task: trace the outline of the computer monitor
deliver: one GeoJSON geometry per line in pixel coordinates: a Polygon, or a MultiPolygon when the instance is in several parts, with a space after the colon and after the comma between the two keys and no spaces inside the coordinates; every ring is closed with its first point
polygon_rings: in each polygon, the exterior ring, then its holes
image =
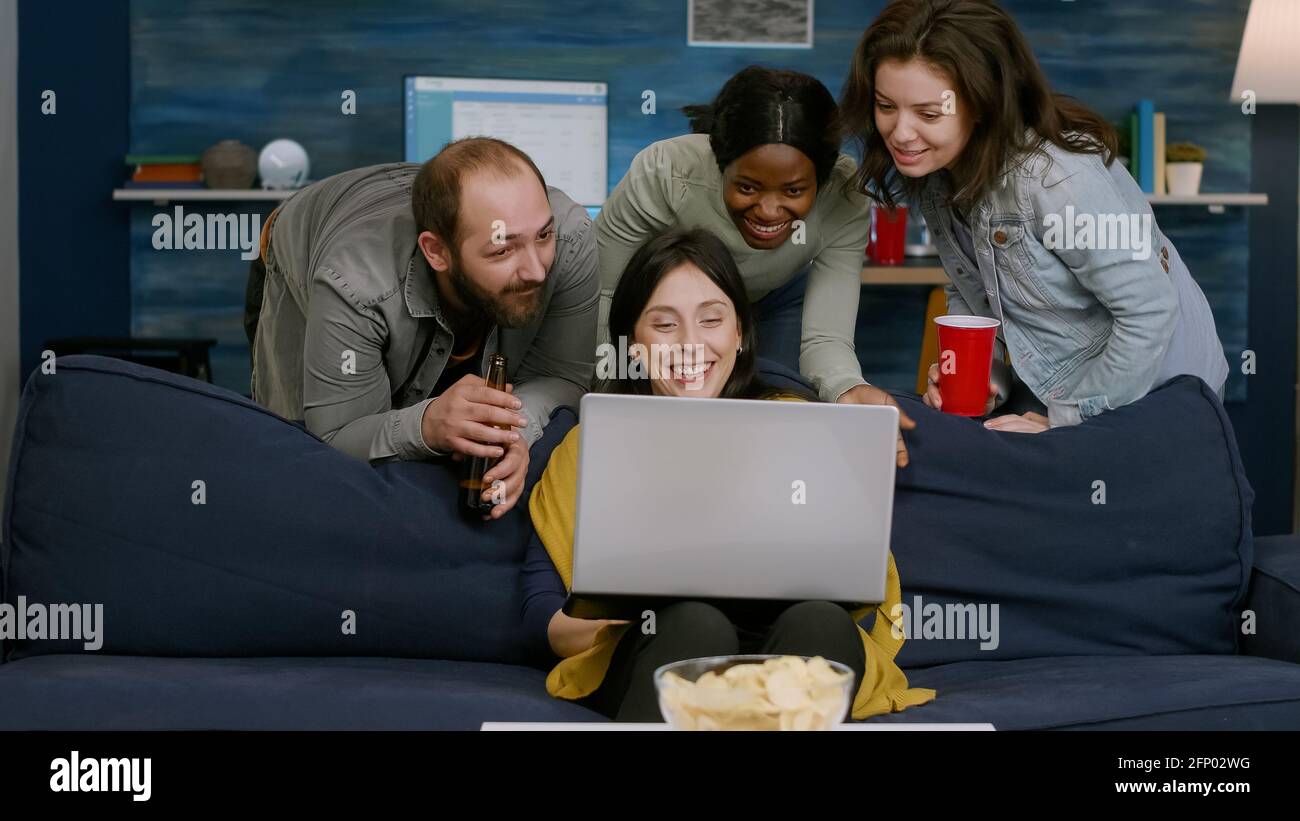
{"type": "Polygon", "coordinates": [[[607,91],[605,83],[412,76],[405,77],[405,161],[422,163],[452,140],[468,136],[492,136],[510,143],[529,155],[544,175],[548,184],[561,189],[579,204],[591,208],[603,203],[607,190],[607,91]]]}

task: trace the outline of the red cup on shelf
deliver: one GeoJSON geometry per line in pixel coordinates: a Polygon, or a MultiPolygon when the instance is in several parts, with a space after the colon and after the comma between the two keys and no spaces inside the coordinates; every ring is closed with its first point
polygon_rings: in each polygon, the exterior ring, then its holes
{"type": "Polygon", "coordinates": [[[993,348],[999,321],[991,318],[962,315],[947,315],[934,318],[938,328],[939,354],[939,390],[942,401],[941,410],[950,414],[966,416],[984,416],[988,398],[993,348]]]}
{"type": "Polygon", "coordinates": [[[874,263],[884,265],[897,265],[903,263],[906,243],[907,207],[901,205],[891,209],[871,205],[871,227],[867,253],[874,263]]]}

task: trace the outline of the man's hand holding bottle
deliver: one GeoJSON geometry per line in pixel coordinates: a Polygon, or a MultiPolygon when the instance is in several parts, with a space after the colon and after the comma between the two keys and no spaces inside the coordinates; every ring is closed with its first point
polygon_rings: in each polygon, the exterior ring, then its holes
{"type": "Polygon", "coordinates": [[[528,420],[518,412],[523,404],[513,394],[513,384],[506,384],[503,390],[492,387],[481,377],[468,373],[427,405],[422,420],[422,434],[427,445],[435,451],[451,454],[455,461],[478,458],[487,460],[479,500],[492,508],[483,519],[497,519],[512,509],[520,497],[529,465],[529,453],[522,433],[515,428],[525,428],[528,420]]]}

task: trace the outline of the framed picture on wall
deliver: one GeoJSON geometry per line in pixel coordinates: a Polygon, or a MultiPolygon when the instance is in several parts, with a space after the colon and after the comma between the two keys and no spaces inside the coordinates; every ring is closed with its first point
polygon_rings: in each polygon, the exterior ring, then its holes
{"type": "Polygon", "coordinates": [[[813,0],[688,0],[688,45],[710,47],[788,48],[813,48],[813,0]]]}

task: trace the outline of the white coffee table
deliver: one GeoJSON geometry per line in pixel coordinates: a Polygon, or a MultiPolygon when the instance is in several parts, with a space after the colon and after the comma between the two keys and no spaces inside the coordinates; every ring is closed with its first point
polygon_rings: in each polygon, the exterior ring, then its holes
{"type": "MultiPolygon", "coordinates": [[[[662,731],[671,729],[666,723],[573,722],[482,722],[481,731],[662,731]]],[[[996,731],[992,723],[845,723],[836,727],[835,731],[996,731]]]]}

